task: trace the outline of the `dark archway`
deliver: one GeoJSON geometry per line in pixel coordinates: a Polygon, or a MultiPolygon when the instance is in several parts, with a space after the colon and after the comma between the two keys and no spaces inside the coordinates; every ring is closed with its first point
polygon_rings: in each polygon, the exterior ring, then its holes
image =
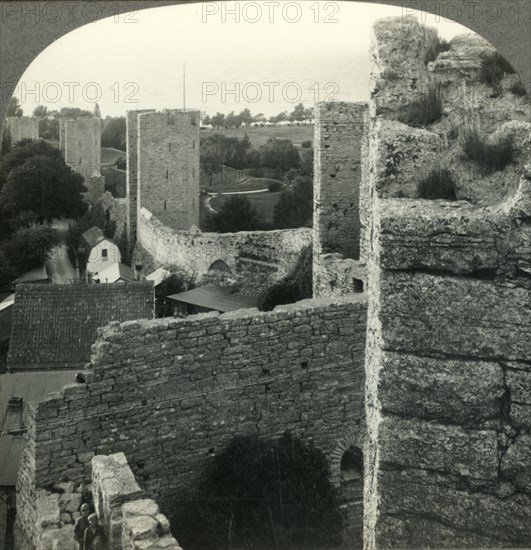
{"type": "Polygon", "coordinates": [[[357,549],[363,548],[363,474],[364,470],[363,461],[363,452],[357,447],[351,446],[344,453],[341,459],[340,468],[340,507],[345,520],[344,539],[345,544],[348,548],[357,549]]]}

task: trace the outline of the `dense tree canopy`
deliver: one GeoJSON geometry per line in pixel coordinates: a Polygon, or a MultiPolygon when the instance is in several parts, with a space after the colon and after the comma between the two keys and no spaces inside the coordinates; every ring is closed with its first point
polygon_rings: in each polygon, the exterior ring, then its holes
{"type": "Polygon", "coordinates": [[[11,237],[0,242],[0,287],[5,288],[13,280],[30,270],[43,264],[47,254],[50,250],[60,242],[60,237],[57,231],[48,227],[36,227],[23,229],[16,232],[11,237]]]}
{"type": "Polygon", "coordinates": [[[218,213],[209,215],[206,225],[208,231],[219,232],[224,233],[228,232],[249,231],[259,230],[265,228],[265,223],[261,215],[245,196],[235,195],[227,199],[221,207],[218,213]]]}
{"type": "Polygon", "coordinates": [[[275,227],[282,229],[301,227],[311,227],[313,214],[313,179],[308,176],[302,176],[297,178],[291,188],[282,190],[280,197],[275,205],[273,217],[275,227]]]}
{"type": "Polygon", "coordinates": [[[101,141],[102,148],[103,147],[115,148],[124,151],[126,150],[126,121],[125,117],[119,117],[113,118],[109,117],[105,119],[102,132],[101,141]]]}
{"type": "Polygon", "coordinates": [[[267,142],[259,148],[261,164],[262,166],[279,170],[283,173],[292,168],[299,168],[301,160],[300,155],[297,149],[289,139],[269,138],[267,142]]]}
{"type": "Polygon", "coordinates": [[[12,219],[24,213],[31,212],[43,219],[50,219],[54,217],[78,217],[86,211],[86,203],[82,195],[87,190],[83,184],[83,177],[66,165],[61,155],[60,151],[41,140],[35,141],[24,140],[14,147],[11,152],[1,158],[0,165],[0,184],[2,184],[0,192],[0,207],[4,215],[12,219]]]}

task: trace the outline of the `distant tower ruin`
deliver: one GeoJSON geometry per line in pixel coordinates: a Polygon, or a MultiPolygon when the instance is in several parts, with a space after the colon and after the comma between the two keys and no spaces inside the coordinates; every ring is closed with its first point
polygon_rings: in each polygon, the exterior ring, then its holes
{"type": "Polygon", "coordinates": [[[74,170],[83,176],[85,185],[88,189],[87,198],[92,202],[98,199],[104,191],[104,182],[100,173],[101,167],[101,118],[81,117],[76,119],[61,119],[59,127],[60,133],[60,148],[64,156],[65,162],[74,170]]]}
{"type": "Polygon", "coordinates": [[[359,259],[360,251],[360,232],[361,228],[360,213],[361,155],[364,130],[364,118],[367,111],[367,103],[330,102],[315,104],[315,176],[314,199],[314,222],[315,238],[314,249],[317,253],[336,252],[341,254],[346,258],[359,259]]]}
{"type": "Polygon", "coordinates": [[[368,112],[368,103],[327,102],[315,104],[314,173],[313,243],[314,261],[313,278],[314,296],[319,296],[363,291],[363,275],[359,274],[360,246],[363,247],[364,201],[361,191],[362,187],[362,149],[364,148],[366,119],[368,112]]]}
{"type": "MultiPolygon", "coordinates": [[[[156,216],[165,225],[173,229],[188,230],[193,225],[199,225],[199,129],[200,115],[199,111],[165,110],[161,112],[146,112],[128,113],[128,195],[131,213],[134,209],[134,183],[136,178],[137,184],[136,194],[137,208],[144,207],[156,216]],[[135,175],[134,151],[135,139],[137,148],[135,175]],[[133,127],[136,118],[137,124],[136,135],[133,127]]],[[[132,229],[135,222],[131,221],[129,225],[132,229]]]]}
{"type": "Polygon", "coordinates": [[[20,141],[26,139],[30,139],[35,140],[39,139],[39,119],[36,117],[9,117],[8,120],[11,138],[11,143],[15,144],[20,141]]]}

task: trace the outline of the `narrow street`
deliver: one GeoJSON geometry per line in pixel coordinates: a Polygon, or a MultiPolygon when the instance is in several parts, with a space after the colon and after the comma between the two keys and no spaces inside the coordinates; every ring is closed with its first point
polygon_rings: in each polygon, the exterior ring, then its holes
{"type": "Polygon", "coordinates": [[[51,250],[46,261],[46,269],[49,276],[54,284],[70,284],[74,282],[76,278],[76,272],[69,259],[66,245],[63,244],[56,247],[51,250]]]}
{"type": "MultiPolygon", "coordinates": [[[[66,245],[64,243],[52,249],[48,255],[46,262],[46,269],[49,276],[54,284],[70,284],[74,282],[76,278],[76,272],[70,261],[67,251],[66,245]]],[[[54,219],[52,227],[58,231],[63,239],[65,238],[68,230],[68,225],[71,220],[66,219],[60,220],[54,219]]]]}

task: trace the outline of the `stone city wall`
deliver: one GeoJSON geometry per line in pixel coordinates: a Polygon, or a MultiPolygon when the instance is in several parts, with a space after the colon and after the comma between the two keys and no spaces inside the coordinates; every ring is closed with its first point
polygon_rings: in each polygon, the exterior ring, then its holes
{"type": "Polygon", "coordinates": [[[308,300],[266,312],[247,310],[222,315],[204,314],[181,319],[166,319],[112,324],[102,330],[93,350],[93,374],[86,384],[66,386],[61,395],[40,402],[28,420],[29,429],[19,477],[17,527],[22,533],[31,531],[36,512],[34,490],[67,480],[75,484],[90,479],[92,458],[96,455],[123,452],[146,496],[157,500],[163,512],[170,517],[178,508],[178,495],[192,488],[208,461],[211,453],[223,448],[234,435],[257,433],[264,437],[280,436],[285,430],[312,442],[329,457],[335,484],[339,484],[340,464],[344,447],[362,439],[366,306],[363,295],[327,300],[308,300]]]}
{"type": "Polygon", "coordinates": [[[274,282],[289,273],[295,265],[303,248],[312,245],[312,230],[308,228],[270,231],[262,231],[231,233],[202,233],[197,227],[189,231],[178,231],[170,229],[148,211],[142,209],[138,215],[138,238],[133,263],[142,265],[143,272],[147,274],[161,266],[176,265],[188,272],[201,276],[207,273],[214,263],[220,260],[225,263],[234,275],[241,275],[244,287],[251,294],[269,286],[274,282]]]}
{"type": "Polygon", "coordinates": [[[96,118],[82,117],[74,120],[65,120],[61,122],[64,124],[63,137],[65,162],[84,177],[88,181],[95,173],[99,175],[101,167],[101,118],[96,118]]]}
{"type": "Polygon", "coordinates": [[[11,138],[11,142],[13,145],[20,141],[25,139],[38,140],[39,138],[39,119],[36,117],[9,117],[8,121],[11,138]]]}
{"type": "MultiPolygon", "coordinates": [[[[424,128],[413,128],[397,120],[404,104],[415,101],[417,86],[444,71],[446,88],[469,79],[483,100],[478,112],[482,127],[494,133],[513,124],[511,113],[522,100],[507,90],[495,97],[477,79],[482,57],[493,49],[477,37],[457,37],[450,42],[450,48],[426,67],[426,53],[435,38],[432,32],[413,20],[398,18],[377,22],[374,29],[370,128],[369,191],[372,200],[371,245],[368,264],[369,298],[366,370],[367,444],[365,450],[365,548],[476,547],[528,547],[531,536],[529,517],[531,506],[531,337],[531,282],[528,271],[531,252],[531,171],[523,166],[526,137],[515,132],[516,160],[504,170],[487,177],[469,161],[462,161],[459,140],[453,141],[444,133],[459,123],[460,104],[447,101],[442,120],[424,128]],[[443,162],[453,175],[458,197],[469,201],[428,200],[416,199],[416,185],[437,162],[443,162]]],[[[515,126],[526,125],[517,119],[515,126]]]]}

